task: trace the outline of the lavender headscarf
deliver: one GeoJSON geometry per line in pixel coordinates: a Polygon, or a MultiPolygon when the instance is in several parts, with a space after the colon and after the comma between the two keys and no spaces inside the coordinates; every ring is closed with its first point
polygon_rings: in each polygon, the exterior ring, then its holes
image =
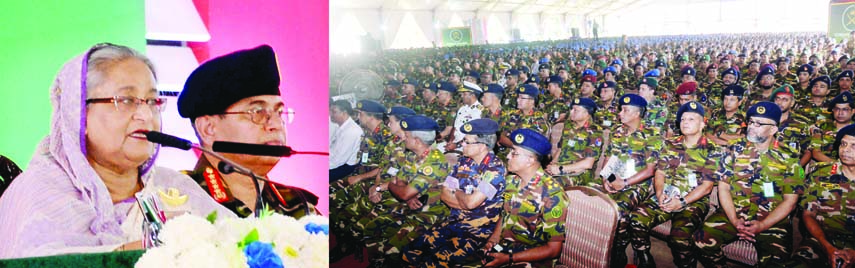
{"type": "MultiPolygon", "coordinates": [[[[39,144],[27,170],[14,180],[0,200],[0,258],[35,256],[77,252],[108,251],[125,242],[121,222],[126,216],[116,212],[107,187],[86,159],[86,107],[87,87],[86,82],[88,57],[100,46],[95,46],[87,52],[72,59],[63,66],[51,87],[50,96],[53,109],[50,134],[39,144]],[[91,247],[103,247],[100,251],[91,247]]],[[[212,200],[199,197],[207,195],[190,178],[168,169],[152,168],[159,147],[155,148],[154,155],[139,167],[143,184],[148,187],[150,182],[179,188],[194,198],[193,207],[216,209],[221,213],[228,210],[218,208],[212,200]],[[155,169],[160,174],[156,177],[168,177],[153,180],[155,169]]]]}

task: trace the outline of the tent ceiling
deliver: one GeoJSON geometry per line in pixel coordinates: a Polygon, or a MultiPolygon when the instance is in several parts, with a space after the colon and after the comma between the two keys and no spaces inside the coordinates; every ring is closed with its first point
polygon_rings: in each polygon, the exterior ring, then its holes
{"type": "Polygon", "coordinates": [[[451,11],[490,12],[506,12],[536,14],[560,14],[583,15],[587,14],[600,15],[608,14],[629,7],[638,7],[640,2],[647,2],[651,0],[609,0],[605,1],[599,0],[332,0],[330,6],[334,9],[371,9],[394,10],[428,10],[451,11]]]}

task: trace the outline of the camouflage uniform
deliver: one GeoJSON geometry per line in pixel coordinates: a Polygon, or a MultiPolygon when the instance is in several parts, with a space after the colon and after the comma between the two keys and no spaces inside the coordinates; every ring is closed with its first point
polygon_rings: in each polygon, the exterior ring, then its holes
{"type": "Polygon", "coordinates": [[[730,118],[726,118],[726,113],[722,108],[712,113],[712,114],[708,121],[708,125],[707,131],[716,136],[723,134],[737,135],[738,134],[745,134],[745,130],[746,124],[744,114],[738,111],[730,118]]]}
{"type": "Polygon", "coordinates": [[[796,111],[799,113],[812,120],[820,121],[828,119],[832,119],[833,115],[827,108],[830,104],[830,99],[825,99],[821,105],[817,105],[807,100],[800,102],[799,107],[796,111]]]}
{"type": "Polygon", "coordinates": [[[482,113],[481,118],[484,118],[491,119],[501,124],[500,120],[504,110],[501,106],[496,113],[491,112],[490,109],[485,107],[484,111],[482,113]]]}
{"type": "MultiPolygon", "coordinates": [[[[653,193],[651,198],[643,202],[631,215],[631,233],[633,250],[644,251],[650,249],[649,233],[652,228],[669,220],[672,220],[669,238],[669,246],[674,257],[674,263],[679,267],[695,267],[696,261],[692,251],[694,247],[692,235],[701,225],[709,209],[709,199],[707,195],[678,211],[669,213],[661,210],[653,193]]],[[[705,181],[716,182],[716,177],[714,175],[720,155],[716,149],[714,143],[708,142],[706,138],[702,137],[695,148],[686,148],[682,142],[683,136],[679,136],[666,142],[657,164],[657,170],[665,173],[665,185],[676,187],[679,191],[680,196],[685,197],[696,187],[700,185],[705,181]]]]}
{"type": "Polygon", "coordinates": [[[605,108],[604,106],[599,103],[597,109],[592,118],[597,123],[605,128],[611,129],[612,128],[619,124],[617,115],[620,109],[616,98],[614,98],[609,108],[605,108]]]}
{"type": "MultiPolygon", "coordinates": [[[[548,175],[544,173],[543,169],[539,169],[534,177],[529,181],[528,185],[521,185],[522,179],[514,174],[508,178],[504,196],[504,201],[502,216],[502,231],[500,245],[515,252],[519,252],[545,245],[549,242],[564,242],[565,234],[564,224],[566,220],[566,212],[568,201],[561,184],[548,175]]],[[[533,267],[553,267],[556,259],[549,259],[539,262],[532,263],[533,267]]]]}
{"type": "Polygon", "coordinates": [[[669,111],[667,107],[664,102],[657,98],[657,99],[648,103],[646,110],[646,114],[643,120],[645,126],[651,128],[656,135],[661,135],[666,130],[666,122],[668,118],[669,111]]]}
{"type": "Polygon", "coordinates": [[[458,108],[450,102],[449,104],[444,106],[437,102],[430,109],[430,114],[425,113],[425,115],[432,118],[436,121],[438,125],[440,130],[444,130],[445,128],[449,126],[453,127],[455,116],[457,112],[458,108]]]}
{"type": "Polygon", "coordinates": [[[828,120],[824,120],[820,121],[815,125],[820,129],[820,133],[817,133],[811,136],[809,145],[807,147],[808,150],[817,149],[823,152],[827,156],[831,158],[837,158],[837,152],[833,150],[833,146],[837,132],[837,127],[833,119],[828,120]]]}
{"type": "Polygon", "coordinates": [[[811,120],[804,116],[793,111],[790,111],[788,118],[779,124],[779,132],[776,136],[777,141],[784,144],[792,150],[793,157],[800,158],[807,148],[810,143],[810,137],[808,129],[811,124],[811,120]]]}
{"type": "MultiPolygon", "coordinates": [[[[766,153],[761,153],[745,139],[740,139],[731,144],[719,164],[716,176],[725,179],[730,184],[733,203],[737,217],[746,220],[764,220],[782,202],[784,194],[802,194],[804,189],[803,180],[804,172],[799,165],[799,158],[792,158],[791,150],[785,145],[774,141],[766,153]],[[766,196],[764,189],[770,184],[773,191],[772,196],[766,196]]],[[[722,208],[706,220],[701,230],[693,234],[699,258],[705,267],[721,267],[725,265],[722,247],[738,239],[736,227],[730,223],[722,208]]],[[[779,266],[789,258],[789,248],[792,243],[790,220],[786,218],[755,236],[755,245],[758,255],[758,265],[762,267],[770,265],[779,266]]]]}
{"type": "MultiPolygon", "coordinates": [[[[655,164],[663,147],[663,142],[661,136],[643,125],[639,127],[636,131],[630,134],[626,133],[626,126],[621,125],[612,133],[609,146],[603,150],[607,153],[603,156],[607,159],[612,156],[616,156],[620,162],[632,163],[635,167],[632,173],[634,174],[645,169],[648,164],[655,164]]],[[[651,183],[649,179],[647,181],[624,187],[622,191],[610,195],[611,198],[616,201],[619,209],[619,220],[613,250],[619,250],[616,252],[623,252],[629,242],[629,235],[628,231],[630,219],[630,213],[635,210],[642,201],[649,198],[649,190],[651,183]]],[[[625,178],[628,177],[624,174],[618,174],[625,178]]]]}
{"type": "MultiPolygon", "coordinates": [[[[543,101],[540,103],[541,109],[547,116],[547,122],[551,125],[558,123],[557,121],[561,114],[565,114],[569,115],[570,106],[568,100],[563,97],[555,98],[550,95],[548,101],[543,101]]],[[[546,96],[545,94],[540,96],[546,96]]]]}
{"type": "MultiPolygon", "coordinates": [[[[816,218],[827,240],[838,249],[849,248],[855,248],[855,183],[844,176],[839,169],[843,166],[838,160],[834,163],[815,163],[814,167],[806,180],[808,184],[806,194],[801,204],[804,209],[816,213],[816,218]]],[[[806,233],[804,238],[794,254],[794,258],[806,263],[811,267],[828,267],[826,253],[819,241],[814,237],[806,233]]]]}
{"type": "MultiPolygon", "coordinates": [[[[499,121],[496,121],[500,123],[500,132],[505,132],[506,136],[516,129],[525,128],[530,128],[546,136],[550,128],[550,126],[546,120],[545,113],[535,110],[530,114],[526,115],[520,109],[510,109],[502,111],[502,115],[499,121]]],[[[500,146],[498,155],[503,160],[507,160],[508,147],[500,146]]]]}
{"type": "Polygon", "coordinates": [[[787,84],[793,85],[798,84],[798,77],[795,73],[791,72],[789,72],[786,74],[777,73],[774,75],[776,81],[782,84],[786,83],[787,84]]]}
{"type": "Polygon", "coordinates": [[[459,191],[464,191],[469,185],[478,189],[480,184],[490,184],[496,191],[494,195],[489,197],[477,208],[470,210],[452,209],[448,218],[434,226],[403,249],[405,260],[411,264],[426,267],[448,267],[453,264],[480,263],[479,250],[483,248],[488,239],[493,232],[501,214],[505,187],[505,167],[501,160],[492,153],[488,153],[481,163],[475,163],[473,159],[466,157],[460,157],[451,176],[458,179],[459,191]]]}
{"type": "Polygon", "coordinates": [[[503,95],[502,106],[506,108],[512,109],[517,107],[517,98],[519,94],[516,92],[518,87],[519,87],[523,84],[521,82],[519,85],[511,87],[511,86],[506,87],[503,95]]]}
{"type": "Polygon", "coordinates": [[[423,163],[419,164],[415,154],[410,154],[403,163],[398,163],[399,169],[396,177],[407,182],[410,187],[414,187],[419,192],[418,196],[426,197],[421,208],[416,211],[410,210],[405,202],[400,202],[388,208],[375,208],[367,215],[358,221],[357,225],[364,233],[363,239],[368,247],[376,248],[384,254],[399,254],[402,248],[437,222],[446,218],[449,212],[447,206],[440,200],[441,184],[447,175],[448,165],[443,154],[438,149],[431,149],[423,163]]]}
{"type": "MultiPolygon", "coordinates": [[[[582,126],[576,129],[576,123],[572,121],[567,121],[564,126],[559,144],[560,150],[558,157],[554,162],[558,165],[568,165],[589,157],[595,159],[599,158],[603,141],[603,128],[596,124],[589,121],[582,126]]],[[[588,186],[602,189],[602,182],[598,176],[594,176],[594,171],[590,169],[580,174],[574,176],[564,175],[558,180],[565,186],[588,186]]]]}

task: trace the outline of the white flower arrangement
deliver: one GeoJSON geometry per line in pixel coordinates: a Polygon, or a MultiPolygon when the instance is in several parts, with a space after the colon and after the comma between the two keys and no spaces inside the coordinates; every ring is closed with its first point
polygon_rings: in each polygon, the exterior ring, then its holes
{"type": "Polygon", "coordinates": [[[217,215],[209,215],[207,220],[198,216],[186,214],[167,221],[158,236],[163,243],[161,246],[147,250],[134,266],[138,268],[191,267],[328,267],[329,234],[329,221],[327,217],[313,215],[304,217],[298,220],[291,217],[267,212],[259,218],[233,218],[214,221],[217,215]]]}

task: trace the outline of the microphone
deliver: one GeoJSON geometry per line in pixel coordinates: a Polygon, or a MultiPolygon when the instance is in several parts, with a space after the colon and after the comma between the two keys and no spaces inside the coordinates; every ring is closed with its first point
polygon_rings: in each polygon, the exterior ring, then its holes
{"type": "Polygon", "coordinates": [[[184,150],[190,150],[192,147],[198,149],[216,158],[221,161],[218,168],[223,171],[223,165],[228,166],[227,172],[222,172],[225,174],[236,172],[253,178],[256,194],[255,216],[259,218],[262,206],[262,196],[258,184],[260,180],[268,181],[254,174],[251,170],[238,164],[231,160],[213,151],[192,143],[190,141],[156,131],[150,131],[145,133],[147,140],[153,143],[164,145],[162,146],[172,147],[184,150]]]}
{"type": "Polygon", "coordinates": [[[145,133],[147,140],[153,143],[164,145],[162,146],[172,147],[184,150],[189,150],[193,147],[193,143],[187,140],[155,131],[150,131],[145,133]]]}
{"type": "Polygon", "coordinates": [[[287,146],[267,145],[261,144],[239,143],[235,142],[215,141],[212,147],[213,151],[217,152],[256,155],[265,156],[288,157],[294,153],[291,148],[287,146]]]}

